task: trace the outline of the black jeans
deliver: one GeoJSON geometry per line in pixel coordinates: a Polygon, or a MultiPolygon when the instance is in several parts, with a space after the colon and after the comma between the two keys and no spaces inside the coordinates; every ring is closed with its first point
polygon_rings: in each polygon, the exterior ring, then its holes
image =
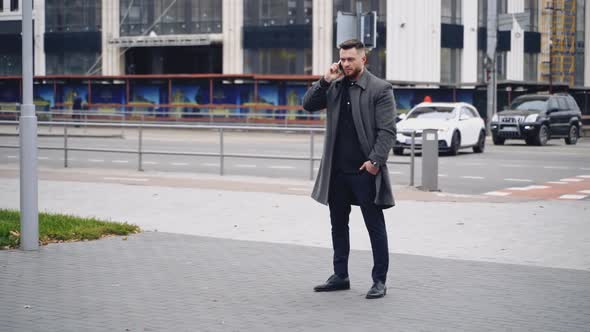
{"type": "Polygon", "coordinates": [[[388,242],[384,217],[382,209],[373,203],[376,193],[374,176],[365,171],[356,174],[350,174],[338,173],[333,176],[329,196],[329,203],[332,232],[332,238],[334,253],[333,261],[334,267],[334,273],[342,277],[348,277],[348,259],[350,250],[349,227],[349,217],[352,203],[359,204],[370,238],[374,264],[372,271],[373,282],[379,281],[386,282],[389,261],[388,242]]]}

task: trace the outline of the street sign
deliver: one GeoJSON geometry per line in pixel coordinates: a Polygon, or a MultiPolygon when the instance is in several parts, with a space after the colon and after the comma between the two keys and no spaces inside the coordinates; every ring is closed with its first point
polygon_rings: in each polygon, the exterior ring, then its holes
{"type": "Polygon", "coordinates": [[[337,30],[336,45],[340,45],[344,41],[352,39],[357,39],[363,42],[367,48],[372,48],[376,47],[377,29],[377,14],[375,11],[364,13],[358,15],[350,13],[346,13],[338,11],[336,21],[337,25],[336,30],[337,30]]]}

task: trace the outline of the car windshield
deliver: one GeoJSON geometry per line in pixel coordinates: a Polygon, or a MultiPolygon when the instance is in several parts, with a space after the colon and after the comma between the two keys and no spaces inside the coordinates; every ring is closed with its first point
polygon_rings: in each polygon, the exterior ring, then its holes
{"type": "Polygon", "coordinates": [[[512,103],[511,108],[513,110],[532,110],[545,111],[547,108],[547,99],[523,99],[519,100],[517,99],[512,103]]]}
{"type": "Polygon", "coordinates": [[[407,119],[438,119],[447,120],[451,119],[455,116],[454,107],[430,106],[426,107],[420,107],[415,109],[408,115],[407,119]]]}

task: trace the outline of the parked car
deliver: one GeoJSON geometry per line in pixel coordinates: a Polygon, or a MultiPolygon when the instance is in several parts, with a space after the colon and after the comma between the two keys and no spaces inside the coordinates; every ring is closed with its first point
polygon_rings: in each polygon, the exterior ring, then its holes
{"type": "Polygon", "coordinates": [[[534,94],[521,96],[515,99],[507,110],[499,112],[493,116],[491,123],[492,136],[494,144],[499,145],[504,144],[506,139],[524,139],[527,144],[541,146],[546,144],[549,139],[564,138],[567,144],[576,144],[580,135],[580,130],[582,123],[581,112],[575,100],[571,95],[562,93],[548,95],[534,94]]]}
{"type": "Polygon", "coordinates": [[[396,141],[393,151],[395,155],[402,155],[405,149],[410,148],[412,132],[415,131],[415,147],[420,150],[422,143],[422,133],[424,129],[438,129],[438,135],[439,151],[446,152],[451,155],[457,155],[459,150],[465,148],[472,148],[475,153],[483,153],[485,146],[485,125],[483,120],[474,106],[466,103],[434,103],[426,102],[415,106],[407,115],[407,116],[397,123],[397,132],[396,141]]]}

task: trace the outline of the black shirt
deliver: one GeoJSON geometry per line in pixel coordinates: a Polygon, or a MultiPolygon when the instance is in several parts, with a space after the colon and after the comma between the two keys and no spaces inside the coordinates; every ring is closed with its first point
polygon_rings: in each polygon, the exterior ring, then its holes
{"type": "Polygon", "coordinates": [[[367,159],[364,155],[362,151],[353,119],[350,99],[349,88],[356,83],[344,77],[341,86],[341,104],[336,136],[334,151],[333,167],[337,172],[346,173],[351,173],[355,174],[359,173],[359,169],[367,159]]]}

